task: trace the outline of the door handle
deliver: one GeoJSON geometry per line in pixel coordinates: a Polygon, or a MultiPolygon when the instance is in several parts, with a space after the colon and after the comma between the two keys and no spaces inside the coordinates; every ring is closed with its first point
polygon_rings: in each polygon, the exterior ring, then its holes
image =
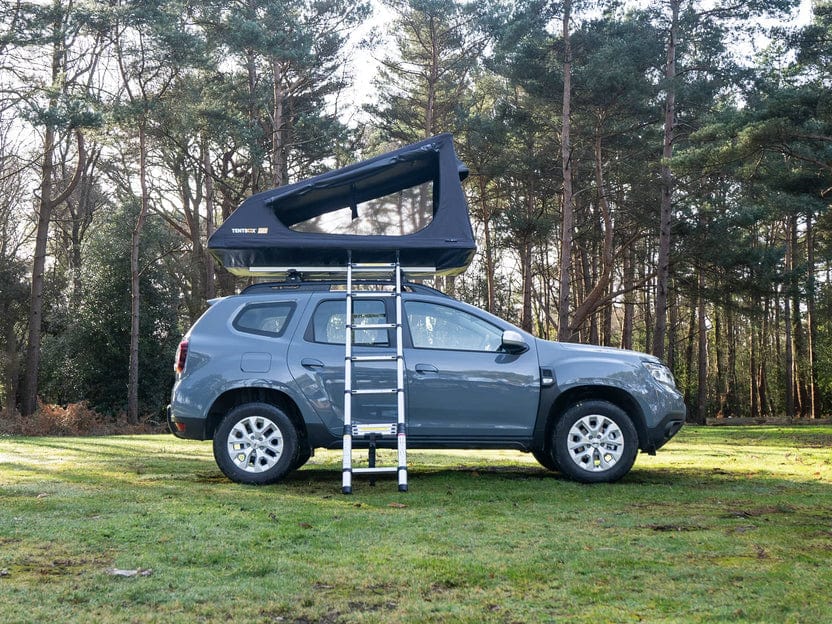
{"type": "Polygon", "coordinates": [[[310,358],[304,358],[301,360],[301,364],[304,368],[311,369],[322,368],[324,365],[322,361],[316,359],[310,358]]]}
{"type": "Polygon", "coordinates": [[[415,364],[415,371],[422,374],[429,373],[438,373],[439,369],[435,366],[430,364],[415,364]]]}

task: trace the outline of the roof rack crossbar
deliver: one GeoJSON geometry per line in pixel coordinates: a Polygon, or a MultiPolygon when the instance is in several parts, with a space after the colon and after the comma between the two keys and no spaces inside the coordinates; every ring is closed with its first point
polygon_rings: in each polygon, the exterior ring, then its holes
{"type": "MultiPolygon", "coordinates": [[[[332,279],[336,276],[346,276],[347,268],[346,262],[343,266],[330,265],[318,266],[285,266],[249,267],[249,275],[260,277],[282,278],[287,280],[308,281],[332,279]]],[[[352,273],[355,278],[377,278],[382,274],[392,274],[394,270],[386,263],[363,263],[357,266],[353,264],[352,273]]],[[[410,279],[427,278],[435,278],[439,273],[435,266],[402,266],[401,271],[403,276],[410,279]]]]}

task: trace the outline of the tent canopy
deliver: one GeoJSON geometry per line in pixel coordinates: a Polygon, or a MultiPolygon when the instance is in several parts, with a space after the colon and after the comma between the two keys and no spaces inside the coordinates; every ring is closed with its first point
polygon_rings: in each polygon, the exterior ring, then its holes
{"type": "Polygon", "coordinates": [[[443,134],[313,178],[251,196],[217,229],[208,242],[209,250],[231,272],[238,275],[277,276],[296,270],[346,266],[348,250],[354,262],[390,262],[398,254],[403,267],[431,267],[431,273],[456,274],[464,271],[473,257],[476,248],[461,180],[467,176],[469,170],[457,159],[450,134],[443,134]]]}

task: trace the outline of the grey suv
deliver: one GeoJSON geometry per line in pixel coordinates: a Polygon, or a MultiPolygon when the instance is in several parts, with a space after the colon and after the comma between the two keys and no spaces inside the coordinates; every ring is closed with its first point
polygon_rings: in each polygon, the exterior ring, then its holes
{"type": "MultiPolygon", "coordinates": [[[[671,372],[653,356],[630,351],[541,340],[488,313],[422,285],[406,283],[402,296],[403,352],[408,448],[509,449],[531,452],[542,465],[581,482],[613,482],[631,469],[639,449],[654,455],[683,425],[686,409],[671,372]]],[[[343,284],[332,282],[279,282],[253,285],[238,295],[216,300],[187,333],[176,355],[177,378],[168,412],[168,426],[178,438],[212,440],[216,463],[228,478],[245,484],[274,484],[305,463],[316,448],[341,448],[344,431],[345,295],[343,284]]],[[[353,398],[353,422],[396,422],[396,399],[371,395],[353,398]]],[[[391,297],[369,297],[354,302],[354,324],[378,325],[395,316],[391,297]]],[[[396,331],[385,327],[354,331],[352,353],[370,355],[395,345],[396,331]]],[[[357,384],[383,385],[391,366],[369,361],[353,372],[357,384]]],[[[379,440],[378,445],[395,447],[394,440],[379,440]]]]}

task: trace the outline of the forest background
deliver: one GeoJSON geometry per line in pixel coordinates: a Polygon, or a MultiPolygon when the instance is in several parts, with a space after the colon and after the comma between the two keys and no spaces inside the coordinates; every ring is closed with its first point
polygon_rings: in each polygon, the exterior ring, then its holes
{"type": "Polygon", "coordinates": [[[815,1],[798,24],[798,0],[664,0],[648,3],[581,0],[385,0],[379,5],[353,0],[145,0],[0,2],[0,427],[51,410],[93,413],[105,419],[161,420],[173,380],[172,360],[179,339],[213,297],[234,293],[243,284],[216,266],[206,250],[207,237],[245,198],[440,132],[453,132],[460,157],[472,171],[465,186],[480,250],[466,274],[439,284],[446,291],[506,318],[541,337],[639,349],[664,357],[678,378],[694,423],[713,417],[819,418],[832,404],[832,221],[828,209],[832,180],[832,2],[815,1]]]}

